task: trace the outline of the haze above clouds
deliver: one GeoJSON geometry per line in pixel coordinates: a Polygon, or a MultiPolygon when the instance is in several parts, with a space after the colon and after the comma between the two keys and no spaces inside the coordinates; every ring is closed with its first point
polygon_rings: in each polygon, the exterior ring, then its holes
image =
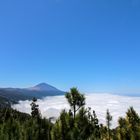
{"type": "MultiPolygon", "coordinates": [[[[106,122],[105,118],[106,114],[106,110],[109,109],[111,114],[113,117],[112,127],[118,126],[117,125],[117,121],[120,116],[125,116],[125,114],[127,110],[130,106],[133,106],[135,110],[139,113],[140,113],[139,102],[140,104],[140,97],[134,97],[122,96],[109,94],[105,93],[107,94],[87,94],[86,97],[86,107],[91,107],[93,111],[94,110],[95,110],[100,122],[101,123],[105,124],[106,122]]],[[[37,103],[39,106],[42,116],[43,117],[48,117],[46,118],[53,117],[58,117],[63,108],[64,109],[68,110],[69,108],[69,106],[64,96],[54,96],[50,97],[46,97],[42,99],[39,99],[37,103]]],[[[19,104],[16,104],[12,106],[13,108],[22,112],[29,113],[29,115],[31,111],[30,106],[31,101],[27,101],[29,100],[25,101],[19,101],[19,104]]]]}

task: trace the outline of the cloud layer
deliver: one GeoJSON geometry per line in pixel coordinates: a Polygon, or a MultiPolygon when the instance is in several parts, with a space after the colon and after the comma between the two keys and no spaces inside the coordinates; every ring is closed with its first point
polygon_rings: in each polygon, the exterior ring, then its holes
{"type": "MultiPolygon", "coordinates": [[[[117,126],[117,121],[120,116],[125,116],[125,113],[130,106],[133,106],[135,110],[139,113],[140,113],[140,97],[132,97],[115,95],[107,94],[87,94],[86,97],[86,107],[91,107],[93,111],[94,109],[101,123],[105,124],[106,122],[105,118],[106,114],[106,110],[109,109],[111,114],[113,117],[112,127],[117,126]]],[[[39,99],[37,103],[39,106],[42,116],[43,117],[58,117],[62,109],[64,109],[68,110],[69,108],[69,106],[64,96],[54,96],[52,97],[46,97],[42,99],[39,99]]],[[[30,105],[31,101],[27,101],[19,101],[19,104],[14,105],[12,106],[13,108],[22,112],[29,113],[29,115],[31,111],[30,109],[30,105]]]]}

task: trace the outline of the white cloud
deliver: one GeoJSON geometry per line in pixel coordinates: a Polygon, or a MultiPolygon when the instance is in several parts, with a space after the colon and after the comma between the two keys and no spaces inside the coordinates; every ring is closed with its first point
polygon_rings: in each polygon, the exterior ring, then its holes
{"type": "MultiPolygon", "coordinates": [[[[125,113],[130,106],[133,106],[135,110],[139,113],[140,113],[140,97],[132,97],[115,95],[107,94],[87,94],[86,97],[86,107],[90,107],[94,110],[95,110],[98,117],[100,121],[100,123],[106,123],[105,117],[106,115],[106,110],[109,109],[112,116],[113,116],[113,120],[112,125],[113,127],[117,125],[117,121],[120,116],[125,116],[125,113]]],[[[46,97],[42,99],[39,99],[37,103],[38,103],[41,113],[43,117],[58,117],[62,109],[64,109],[68,110],[69,108],[69,106],[64,96],[53,96],[51,97],[46,97]]],[[[29,113],[31,112],[30,107],[30,105],[31,101],[20,101],[19,104],[16,104],[12,106],[13,108],[18,110],[22,112],[29,113]]]]}

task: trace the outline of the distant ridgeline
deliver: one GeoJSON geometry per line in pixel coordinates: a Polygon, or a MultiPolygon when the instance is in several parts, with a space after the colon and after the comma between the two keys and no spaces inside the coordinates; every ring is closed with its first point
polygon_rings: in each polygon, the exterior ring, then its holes
{"type": "Polygon", "coordinates": [[[0,88],[0,107],[10,107],[11,104],[16,103],[20,100],[30,100],[34,97],[39,98],[37,99],[42,98],[48,96],[64,95],[66,93],[52,86],[45,83],[41,83],[33,87],[21,89],[22,88],[0,88]]]}

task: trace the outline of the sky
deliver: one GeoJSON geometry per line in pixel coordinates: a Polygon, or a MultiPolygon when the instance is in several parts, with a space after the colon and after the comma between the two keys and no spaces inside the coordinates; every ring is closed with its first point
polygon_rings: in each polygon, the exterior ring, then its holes
{"type": "Polygon", "coordinates": [[[25,1],[17,0],[1,0],[0,3],[0,87],[27,87],[32,86],[41,82],[45,82],[54,86],[62,90],[67,90],[74,86],[78,87],[83,92],[97,92],[130,93],[140,93],[140,63],[140,4],[140,0],[61,0],[23,0],[25,1]]]}

